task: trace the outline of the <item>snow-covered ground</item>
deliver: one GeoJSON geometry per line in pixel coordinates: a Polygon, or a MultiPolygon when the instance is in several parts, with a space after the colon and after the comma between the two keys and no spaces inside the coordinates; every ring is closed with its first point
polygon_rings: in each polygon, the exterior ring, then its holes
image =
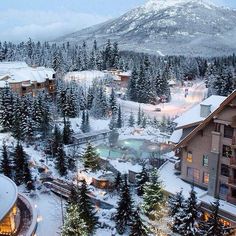
{"type": "Polygon", "coordinates": [[[186,111],[196,104],[200,103],[206,96],[207,90],[203,81],[197,81],[199,80],[195,81],[192,87],[175,87],[171,89],[171,100],[169,103],[165,103],[157,105],[146,104],[142,104],[130,101],[121,100],[121,99],[118,100],[123,112],[128,112],[138,113],[139,105],[146,115],[152,118],[155,117],[160,120],[165,116],[165,117],[169,117],[173,118],[180,115],[184,112],[186,111]],[[186,98],[185,96],[185,89],[188,88],[188,94],[186,98]],[[155,111],[156,107],[161,108],[161,112],[159,112],[155,111]]]}

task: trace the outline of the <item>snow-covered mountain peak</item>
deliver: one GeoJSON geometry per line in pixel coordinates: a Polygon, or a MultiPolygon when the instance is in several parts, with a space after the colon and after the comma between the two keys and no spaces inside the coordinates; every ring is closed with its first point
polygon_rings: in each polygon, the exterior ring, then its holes
{"type": "Polygon", "coordinates": [[[144,6],[145,7],[143,7],[145,11],[157,11],[171,7],[178,5],[182,5],[188,3],[194,3],[202,4],[208,7],[213,4],[208,0],[148,0],[144,6]]]}

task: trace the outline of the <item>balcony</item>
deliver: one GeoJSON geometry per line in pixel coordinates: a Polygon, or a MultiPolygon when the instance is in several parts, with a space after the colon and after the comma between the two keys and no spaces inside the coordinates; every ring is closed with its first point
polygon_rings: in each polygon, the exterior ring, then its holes
{"type": "Polygon", "coordinates": [[[236,197],[234,197],[228,194],[227,197],[227,201],[232,204],[236,205],[236,197]]]}

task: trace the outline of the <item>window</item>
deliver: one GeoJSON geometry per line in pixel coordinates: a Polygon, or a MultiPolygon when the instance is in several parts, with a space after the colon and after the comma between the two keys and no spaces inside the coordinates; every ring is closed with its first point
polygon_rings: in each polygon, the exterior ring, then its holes
{"type": "Polygon", "coordinates": [[[228,177],[229,177],[229,167],[227,165],[223,164],[221,164],[221,175],[228,177]]]}
{"type": "Polygon", "coordinates": [[[41,83],[37,83],[37,87],[40,87],[41,85],[41,83]]]}
{"type": "Polygon", "coordinates": [[[200,171],[197,169],[189,167],[187,167],[187,175],[188,177],[193,179],[193,181],[199,181],[200,177],[200,171]]]}
{"type": "Polygon", "coordinates": [[[208,156],[207,155],[203,155],[203,166],[208,167],[208,156]]]}
{"type": "Polygon", "coordinates": [[[234,188],[232,188],[231,191],[231,196],[234,198],[236,198],[236,189],[234,188]]]}
{"type": "Polygon", "coordinates": [[[232,139],[234,131],[234,129],[230,126],[226,126],[225,124],[224,129],[224,137],[232,139]]]}
{"type": "Polygon", "coordinates": [[[187,162],[192,163],[193,159],[192,161],[192,152],[190,151],[188,151],[187,156],[187,162]]]}
{"type": "Polygon", "coordinates": [[[215,123],[215,130],[213,131],[218,132],[220,132],[220,127],[222,126],[218,123],[215,123]]]}
{"type": "Polygon", "coordinates": [[[220,195],[227,195],[228,193],[228,186],[226,184],[222,183],[220,185],[220,190],[219,188],[220,195]]]}
{"type": "Polygon", "coordinates": [[[231,158],[232,154],[232,150],[230,146],[224,145],[223,146],[222,154],[224,157],[231,158]]]}
{"type": "Polygon", "coordinates": [[[203,175],[203,182],[204,184],[208,184],[209,182],[209,173],[204,172],[203,175]]]}

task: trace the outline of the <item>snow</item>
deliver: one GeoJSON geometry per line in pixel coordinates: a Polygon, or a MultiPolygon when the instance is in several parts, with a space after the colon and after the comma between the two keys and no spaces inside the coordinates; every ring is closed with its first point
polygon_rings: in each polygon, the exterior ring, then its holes
{"type": "Polygon", "coordinates": [[[179,130],[175,130],[172,134],[169,140],[170,142],[174,143],[178,143],[180,141],[183,134],[183,129],[177,129],[179,130]]]}
{"type": "MultiPolygon", "coordinates": [[[[234,215],[236,218],[236,205],[231,204],[223,200],[219,200],[220,205],[219,207],[221,211],[227,212],[234,215]]],[[[203,202],[209,205],[217,200],[217,199],[207,194],[204,195],[199,198],[200,199],[202,203],[203,202]]]]}
{"type": "Polygon", "coordinates": [[[65,81],[74,81],[78,82],[82,84],[87,88],[92,85],[92,84],[95,79],[100,80],[106,78],[107,74],[103,72],[95,70],[91,71],[82,71],[70,72],[65,75],[65,81]]]}
{"type": "MultiPolygon", "coordinates": [[[[183,196],[188,199],[189,193],[191,190],[191,185],[180,179],[180,176],[176,175],[175,176],[175,172],[174,163],[167,161],[159,170],[160,179],[161,179],[165,191],[166,191],[171,194],[175,194],[178,192],[183,191],[183,196]]],[[[194,190],[196,191],[197,197],[199,197],[207,193],[207,191],[205,191],[197,187],[195,187],[194,190]]]]}
{"type": "Polygon", "coordinates": [[[174,122],[177,123],[177,128],[181,127],[198,122],[204,121],[206,117],[201,117],[200,114],[201,108],[201,104],[204,105],[211,105],[211,113],[215,111],[226,98],[227,97],[221,96],[213,95],[211,96],[199,104],[196,105],[176,119],[175,118],[174,122]]]}
{"type": "Polygon", "coordinates": [[[4,175],[0,175],[0,203],[1,201],[0,208],[0,221],[2,220],[9,211],[14,205],[17,199],[18,193],[17,187],[16,187],[15,183],[5,176],[4,175]]]}
{"type": "MultiPolygon", "coordinates": [[[[53,79],[53,75],[55,72],[53,69],[49,68],[42,67],[38,67],[32,68],[34,67],[30,67],[24,62],[1,62],[0,65],[0,75],[3,80],[6,75],[9,76],[8,82],[11,83],[15,83],[29,81],[29,83],[32,82],[37,82],[41,83],[46,81],[46,79],[54,80],[53,79]]],[[[3,84],[0,84],[1,88],[3,84]]]]}

